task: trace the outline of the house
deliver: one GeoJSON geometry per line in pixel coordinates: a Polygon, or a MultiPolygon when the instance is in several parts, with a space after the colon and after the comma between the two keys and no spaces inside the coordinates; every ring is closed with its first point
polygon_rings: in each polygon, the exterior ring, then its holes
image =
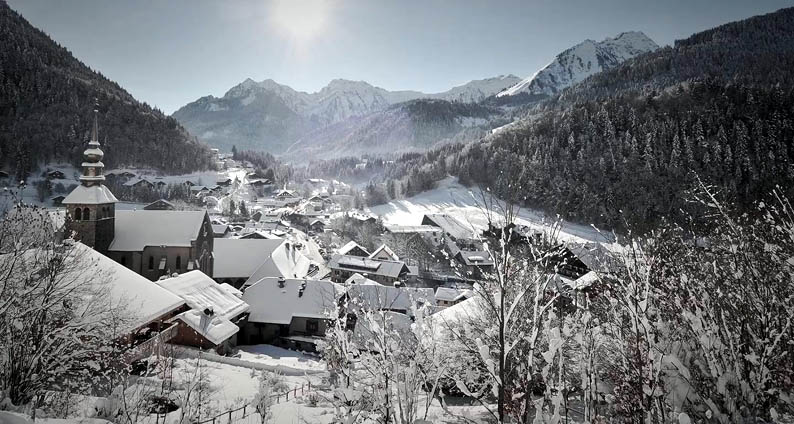
{"type": "Polygon", "coordinates": [[[9,178],[9,173],[5,171],[1,171],[0,169],[0,180],[9,178]]]}
{"type": "Polygon", "coordinates": [[[332,257],[327,266],[331,269],[331,280],[338,283],[342,283],[349,279],[353,274],[359,273],[381,284],[392,285],[409,276],[411,271],[404,262],[398,261],[377,260],[366,257],[343,255],[336,254],[332,257]]]}
{"type": "Polygon", "coordinates": [[[214,246],[215,266],[213,271],[212,278],[219,283],[227,283],[239,289],[254,273],[273,253],[285,240],[255,239],[244,239],[222,238],[215,240],[214,246]]]}
{"type": "Polygon", "coordinates": [[[326,274],[324,265],[314,263],[299,251],[293,243],[288,241],[280,240],[282,242],[257,269],[252,274],[243,284],[243,288],[248,288],[262,279],[272,277],[293,278],[315,278],[326,274]]]}
{"type": "Polygon", "coordinates": [[[326,226],[324,222],[323,221],[319,219],[315,219],[309,223],[307,227],[308,231],[310,231],[316,233],[320,233],[324,231],[326,226]]]}
{"type": "Polygon", "coordinates": [[[442,230],[444,235],[442,241],[452,257],[456,259],[468,275],[474,278],[480,278],[483,272],[491,269],[494,264],[493,259],[490,254],[486,251],[483,243],[471,227],[462,223],[450,215],[444,214],[427,214],[423,217],[422,225],[428,225],[437,227],[442,230]]]}
{"type": "Polygon", "coordinates": [[[354,256],[363,257],[369,257],[370,253],[363,247],[358,244],[354,241],[351,241],[338,249],[337,253],[340,255],[354,256]]]}
{"type": "Polygon", "coordinates": [[[435,294],[435,298],[437,306],[442,307],[448,307],[461,302],[473,296],[474,294],[472,290],[447,287],[437,287],[435,294]]]}
{"type": "Polygon", "coordinates": [[[277,192],[274,197],[277,199],[281,200],[296,199],[301,198],[297,195],[296,191],[292,190],[282,189],[277,192]]]}
{"type": "Polygon", "coordinates": [[[180,273],[197,269],[209,274],[213,272],[213,230],[206,211],[137,210],[139,211],[117,211],[115,217],[115,232],[113,240],[107,250],[108,256],[151,280],[156,280],[161,276],[175,272],[180,273]]]}
{"type": "MultiPolygon", "coordinates": [[[[62,249],[69,249],[64,261],[69,262],[59,280],[77,286],[90,285],[108,297],[105,299],[122,320],[122,326],[119,330],[121,339],[125,343],[126,352],[123,357],[128,363],[152,354],[152,348],[157,344],[169,341],[175,334],[175,329],[169,320],[187,309],[184,300],[87,246],[79,242],[64,243],[62,249]]],[[[15,258],[20,269],[31,269],[35,265],[24,265],[23,261],[27,260],[26,255],[15,258]]],[[[30,256],[33,261],[40,260],[30,256]]],[[[4,259],[0,255],[0,263],[4,259]]]]}
{"type": "Polygon", "coordinates": [[[157,284],[185,301],[190,310],[181,313],[172,319],[178,323],[176,335],[169,341],[173,344],[197,347],[207,350],[213,350],[217,353],[224,354],[237,344],[237,336],[240,326],[244,325],[250,306],[240,298],[234,291],[220,285],[208,276],[200,271],[195,270],[173,277],[159,280],[157,284]]]}
{"type": "Polygon", "coordinates": [[[227,187],[231,185],[233,181],[231,178],[227,177],[222,177],[217,179],[216,185],[222,187],[227,187]]]}
{"type": "Polygon", "coordinates": [[[143,207],[144,210],[175,210],[175,206],[170,202],[163,199],[159,199],[143,207]]]}
{"type": "Polygon", "coordinates": [[[424,305],[435,306],[436,300],[433,288],[415,288],[386,286],[365,278],[364,280],[358,280],[358,283],[346,286],[343,301],[346,306],[348,313],[358,313],[362,311],[391,311],[412,316],[414,309],[424,305]]]}
{"type": "Polygon", "coordinates": [[[240,340],[248,344],[275,343],[285,347],[308,351],[316,351],[316,343],[324,337],[328,319],[333,318],[337,303],[344,291],[341,286],[330,281],[269,277],[260,280],[245,290],[243,294],[243,300],[250,305],[250,313],[240,340]]]}
{"type": "Polygon", "coordinates": [[[137,180],[131,180],[124,183],[124,186],[136,189],[141,189],[145,188],[150,189],[155,189],[155,184],[143,178],[141,178],[137,180]]]}
{"type": "Polygon", "coordinates": [[[382,260],[387,261],[399,261],[399,258],[387,245],[383,244],[374,251],[369,255],[370,259],[382,260]]]}
{"type": "Polygon", "coordinates": [[[251,216],[251,220],[257,222],[258,222],[262,219],[263,215],[262,211],[261,210],[254,212],[251,216]]]}
{"type": "Polygon", "coordinates": [[[389,233],[409,236],[412,235],[418,235],[424,238],[427,242],[433,246],[438,246],[442,245],[444,232],[440,227],[433,225],[417,225],[413,226],[391,225],[387,225],[386,229],[389,233]]]}

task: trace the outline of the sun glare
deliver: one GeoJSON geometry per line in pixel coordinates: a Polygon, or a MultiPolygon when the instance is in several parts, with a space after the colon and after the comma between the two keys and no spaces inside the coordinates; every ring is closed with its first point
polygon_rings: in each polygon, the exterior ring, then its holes
{"type": "Polygon", "coordinates": [[[326,0],[274,0],[271,12],[271,21],[281,34],[299,43],[304,43],[315,39],[324,32],[329,17],[330,1],[326,0]]]}

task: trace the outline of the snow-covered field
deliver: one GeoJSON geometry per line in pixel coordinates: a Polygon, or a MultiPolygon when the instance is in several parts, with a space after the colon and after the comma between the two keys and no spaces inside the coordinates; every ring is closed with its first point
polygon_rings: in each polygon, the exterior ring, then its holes
{"type": "MultiPolygon", "coordinates": [[[[449,177],[439,182],[437,188],[427,191],[406,199],[392,201],[386,204],[369,208],[370,212],[381,217],[386,225],[419,225],[425,213],[446,213],[471,226],[473,230],[480,230],[487,229],[487,216],[483,209],[483,203],[479,193],[458,183],[457,178],[449,177]]],[[[579,242],[594,241],[604,243],[612,243],[615,239],[609,231],[599,231],[592,227],[563,221],[559,236],[564,241],[579,242]]],[[[540,212],[521,208],[516,219],[517,224],[524,225],[542,231],[548,231],[557,220],[540,212]]]]}

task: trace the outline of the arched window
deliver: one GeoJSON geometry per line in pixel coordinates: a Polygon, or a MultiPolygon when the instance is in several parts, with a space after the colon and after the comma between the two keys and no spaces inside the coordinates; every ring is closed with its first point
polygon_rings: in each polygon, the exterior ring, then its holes
{"type": "Polygon", "coordinates": [[[154,260],[153,256],[149,256],[148,263],[148,268],[149,270],[153,270],[154,268],[154,260]]]}
{"type": "Polygon", "coordinates": [[[81,209],[79,208],[77,208],[75,209],[74,218],[76,221],[80,221],[82,219],[81,215],[82,217],[81,209]]]}
{"type": "Polygon", "coordinates": [[[176,259],[176,264],[175,266],[177,271],[181,271],[182,268],[181,263],[181,256],[177,256],[176,259]]]}
{"type": "Polygon", "coordinates": [[[90,211],[87,207],[83,209],[83,220],[90,220],[90,211]]]}

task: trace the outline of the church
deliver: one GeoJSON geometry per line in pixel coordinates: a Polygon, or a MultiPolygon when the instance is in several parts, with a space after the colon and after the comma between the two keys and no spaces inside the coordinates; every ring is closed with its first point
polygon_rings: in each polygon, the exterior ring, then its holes
{"type": "Polygon", "coordinates": [[[153,281],[164,275],[199,270],[208,275],[213,274],[213,231],[207,211],[139,210],[116,210],[117,199],[104,184],[105,179],[102,160],[104,156],[98,140],[97,110],[95,110],[91,139],[84,153],[83,172],[79,184],[62,202],[67,211],[66,234],[141,275],[153,281]]]}

